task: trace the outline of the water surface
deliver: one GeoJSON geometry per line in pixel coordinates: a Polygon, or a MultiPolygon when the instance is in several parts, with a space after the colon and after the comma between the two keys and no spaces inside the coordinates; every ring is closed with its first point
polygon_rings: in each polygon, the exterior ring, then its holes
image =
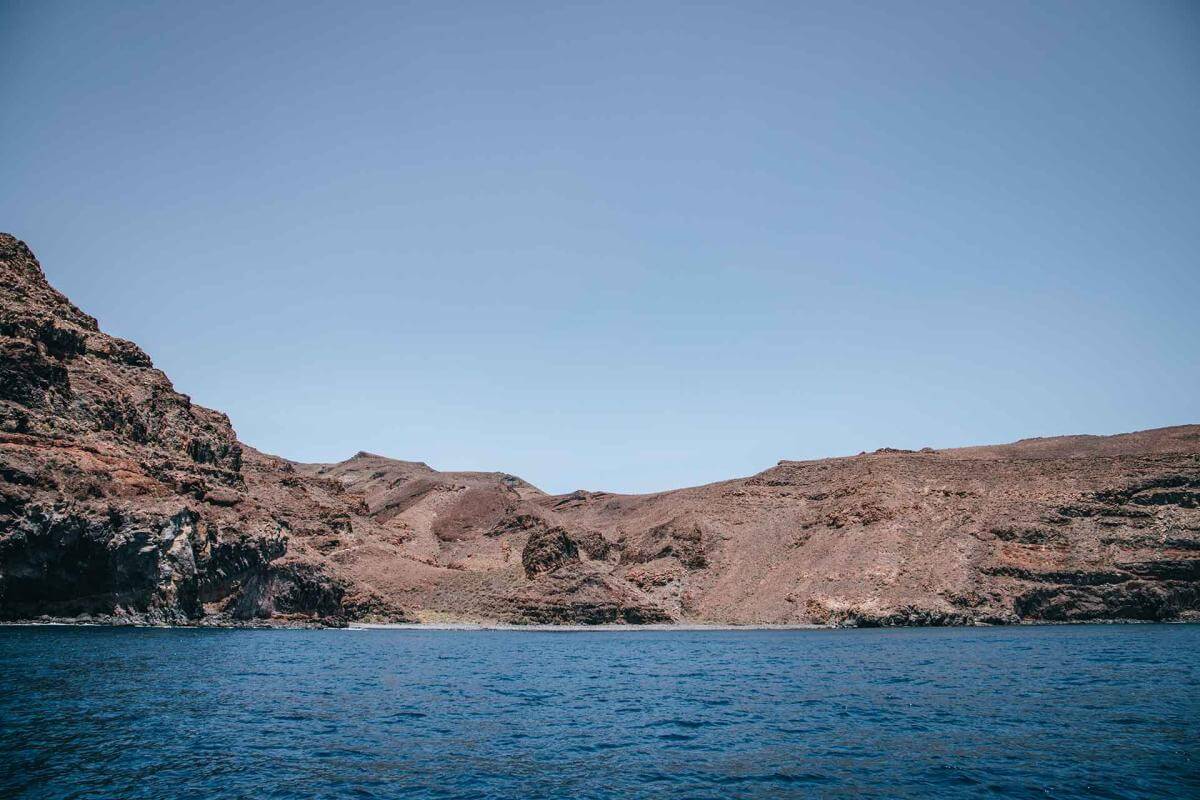
{"type": "Polygon", "coordinates": [[[380,630],[358,631],[0,628],[0,797],[43,798],[185,797],[306,798],[758,797],[1067,798],[1200,797],[1200,626],[1125,626],[839,631],[754,631],[587,633],[380,630]]]}

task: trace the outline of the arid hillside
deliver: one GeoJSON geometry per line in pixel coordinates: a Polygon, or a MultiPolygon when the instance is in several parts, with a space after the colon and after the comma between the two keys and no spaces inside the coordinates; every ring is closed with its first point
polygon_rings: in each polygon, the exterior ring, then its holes
{"type": "Polygon", "coordinates": [[[419,463],[362,453],[337,464],[307,465],[260,453],[239,442],[226,416],[191,403],[135,344],[112,337],[49,285],[28,247],[8,234],[0,237],[0,620],[61,619],[189,624],[342,623],[347,621],[646,622],[886,625],[1200,619],[1200,426],[1192,425],[1106,437],[1068,436],[941,451],[890,451],[805,462],[784,461],[756,476],[647,496],[584,492],[552,497],[508,473],[441,472],[419,463]]]}
{"type": "Polygon", "coordinates": [[[407,596],[412,613],[433,618],[519,619],[544,622],[677,620],[746,623],[923,624],[1008,623],[1023,620],[1174,619],[1196,612],[1200,601],[1200,426],[1188,426],[1109,437],[1063,437],[938,452],[887,451],[811,462],[785,462],[756,476],[699,487],[636,497],[588,491],[549,497],[504,474],[442,473],[364,453],[338,465],[296,465],[303,474],[337,479],[353,495],[362,496],[374,521],[393,531],[398,556],[444,566],[459,573],[421,586],[391,584],[396,571],[377,552],[348,549],[337,557],[388,596],[407,596]]]}

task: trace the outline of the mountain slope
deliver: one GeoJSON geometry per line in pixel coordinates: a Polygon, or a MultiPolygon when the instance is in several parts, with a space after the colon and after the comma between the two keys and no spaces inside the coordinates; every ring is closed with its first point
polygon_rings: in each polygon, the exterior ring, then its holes
{"type": "Polygon", "coordinates": [[[134,344],[109,336],[47,283],[29,248],[9,235],[0,239],[0,619],[68,618],[197,624],[434,620],[533,622],[701,622],[889,625],[1125,619],[1167,620],[1200,618],[1200,425],[1105,437],[1069,436],[940,451],[883,450],[853,457],[780,463],[756,476],[637,497],[585,491],[553,497],[506,473],[439,472],[425,465],[361,453],[339,464],[306,465],[263,454],[238,442],[226,416],[190,403],[134,344]]]}
{"type": "Polygon", "coordinates": [[[135,344],[101,333],[95,321],[50,287],[27,246],[10,236],[0,235],[0,530],[0,619],[92,615],[115,619],[181,623],[203,619],[229,621],[263,618],[339,618],[362,607],[386,606],[386,602],[340,578],[335,567],[313,553],[306,541],[311,532],[372,523],[356,514],[360,501],[346,496],[340,483],[300,477],[285,460],[269,458],[239,444],[225,415],[198,406],[182,395],[135,344]]]}

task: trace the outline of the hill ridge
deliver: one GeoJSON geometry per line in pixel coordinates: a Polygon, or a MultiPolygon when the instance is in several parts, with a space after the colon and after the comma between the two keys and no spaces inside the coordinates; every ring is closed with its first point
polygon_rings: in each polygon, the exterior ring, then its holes
{"type": "Polygon", "coordinates": [[[552,496],[509,472],[439,471],[422,462],[395,460],[365,451],[333,464],[300,464],[240,443],[228,418],[180,393],[136,344],[103,333],[97,322],[51,287],[31,250],[9,234],[0,238],[0,620],[60,619],[131,623],[218,624],[345,624],[348,620],[549,623],[673,623],[888,625],[1200,619],[1200,425],[1185,425],[1107,436],[1040,437],[1007,444],[919,451],[882,448],[873,453],[777,464],[751,476],[638,496],[585,490],[552,496]]]}

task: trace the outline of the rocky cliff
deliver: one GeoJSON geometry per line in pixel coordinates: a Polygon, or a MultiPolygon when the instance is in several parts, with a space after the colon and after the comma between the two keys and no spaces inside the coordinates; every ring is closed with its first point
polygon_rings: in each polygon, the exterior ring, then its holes
{"type": "Polygon", "coordinates": [[[0,619],[25,619],[43,616],[160,622],[341,619],[368,609],[403,615],[366,589],[347,582],[333,565],[312,550],[308,541],[357,523],[367,529],[372,523],[357,514],[362,504],[338,483],[300,476],[287,461],[262,455],[239,443],[225,415],[192,404],[135,344],[103,334],[95,321],[50,287],[29,248],[9,235],[0,238],[0,619]]]}
{"type": "Polygon", "coordinates": [[[937,452],[892,450],[810,462],[784,461],[757,476],[639,497],[584,491],[553,497],[505,473],[440,472],[425,465],[363,453],[338,464],[304,466],[241,445],[225,415],[190,403],[134,344],[112,337],[49,285],[29,249],[11,236],[0,234],[0,620],[62,618],[188,624],[449,620],[528,622],[697,622],[889,625],[1200,618],[1200,425],[1105,437],[1071,436],[937,452]]]}

